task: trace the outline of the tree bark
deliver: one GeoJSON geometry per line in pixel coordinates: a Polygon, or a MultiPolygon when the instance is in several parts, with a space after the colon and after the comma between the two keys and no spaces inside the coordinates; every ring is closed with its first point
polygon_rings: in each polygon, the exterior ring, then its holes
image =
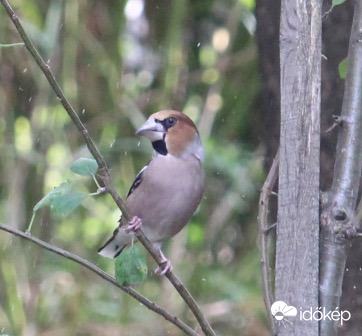
{"type": "Polygon", "coordinates": [[[321,2],[317,0],[297,1],[283,0],[281,4],[280,47],[281,87],[281,122],[278,215],[276,252],[276,300],[284,301],[288,305],[296,307],[298,315],[294,317],[285,317],[283,321],[288,320],[292,323],[280,323],[278,335],[318,335],[318,321],[305,321],[299,317],[299,312],[313,308],[318,307],[319,257],[319,169],[320,147],[320,96],[321,74],[321,2]]]}

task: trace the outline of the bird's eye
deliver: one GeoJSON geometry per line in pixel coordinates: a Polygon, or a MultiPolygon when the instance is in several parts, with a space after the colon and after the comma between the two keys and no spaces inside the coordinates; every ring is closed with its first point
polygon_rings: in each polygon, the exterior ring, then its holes
{"type": "Polygon", "coordinates": [[[166,124],[167,129],[168,128],[174,126],[176,124],[177,120],[175,117],[170,117],[165,120],[166,124]]]}

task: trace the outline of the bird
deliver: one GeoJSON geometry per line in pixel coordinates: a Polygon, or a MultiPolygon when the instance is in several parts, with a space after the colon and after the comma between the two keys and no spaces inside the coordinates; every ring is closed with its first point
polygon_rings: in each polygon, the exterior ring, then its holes
{"type": "Polygon", "coordinates": [[[126,246],[133,243],[135,230],[141,228],[146,236],[160,253],[161,259],[160,265],[154,272],[159,275],[164,275],[173,269],[172,264],[161,251],[162,242],[166,239],[175,236],[189,221],[201,202],[205,186],[204,159],[204,151],[199,133],[194,123],[186,114],[173,110],[162,110],[151,115],[145,123],[136,131],[136,135],[145,137],[150,140],[154,151],[152,159],[137,175],[128,193],[125,203],[130,213],[132,218],[129,222],[121,216],[118,227],[114,230],[113,235],[98,251],[100,255],[110,258],[116,258],[126,246]]]}

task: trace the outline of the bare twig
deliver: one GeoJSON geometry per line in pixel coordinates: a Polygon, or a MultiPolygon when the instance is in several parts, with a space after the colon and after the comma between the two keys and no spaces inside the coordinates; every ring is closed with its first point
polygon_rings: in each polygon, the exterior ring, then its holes
{"type": "Polygon", "coordinates": [[[270,239],[268,234],[270,227],[268,223],[269,201],[271,195],[278,176],[279,162],[279,148],[278,150],[261,191],[259,202],[258,220],[259,228],[259,239],[261,258],[261,266],[264,300],[267,313],[272,330],[274,336],[276,333],[276,327],[274,319],[271,313],[270,308],[274,300],[274,292],[272,286],[272,279],[270,261],[269,252],[270,254],[270,239]]]}
{"type": "MultiPolygon", "coordinates": [[[[10,5],[7,0],[0,0],[12,22],[19,33],[26,47],[46,77],[50,85],[69,116],[83,137],[85,143],[93,156],[99,165],[99,175],[105,186],[108,192],[112,197],[126,220],[130,220],[131,216],[125,204],[111,182],[110,173],[105,161],[95,145],[86,128],[80,119],[78,115],[68,100],[66,99],[49,66],[42,58],[26,33],[17,16],[10,5]]],[[[216,335],[193,297],[174,273],[169,272],[166,276],[178,292],[193,313],[200,325],[206,336],[214,336],[216,335]]],[[[141,229],[137,229],[136,234],[138,239],[144,246],[154,259],[158,265],[162,265],[162,260],[161,256],[144,234],[141,229]]]]}
{"type": "Polygon", "coordinates": [[[16,43],[6,44],[0,43],[0,48],[7,48],[11,47],[24,46],[24,43],[20,42],[22,43],[16,43]]]}
{"type": "Polygon", "coordinates": [[[90,262],[74,254],[39,239],[33,236],[29,233],[25,233],[19,230],[10,227],[6,225],[0,224],[0,229],[14,235],[31,242],[51,252],[73,261],[81,265],[99,276],[108,282],[119,288],[137,300],[149,309],[159,314],[182,330],[188,335],[195,336],[199,336],[198,334],[182,321],[168,312],[168,311],[152,302],[130,287],[120,285],[116,282],[115,278],[110,275],[90,262]]]}
{"type": "Polygon", "coordinates": [[[329,133],[330,132],[335,128],[338,126],[342,126],[345,121],[344,121],[343,117],[337,115],[333,115],[334,122],[325,132],[325,133],[329,133]]]}
{"type": "MultiPolygon", "coordinates": [[[[361,140],[362,128],[362,35],[362,0],[355,0],[354,5],[354,14],[349,45],[347,72],[341,116],[345,121],[339,129],[333,181],[327,202],[323,206],[321,217],[321,232],[322,236],[320,248],[320,304],[327,311],[331,311],[339,306],[342,293],[342,286],[346,261],[350,248],[352,238],[358,236],[356,216],[356,206],[360,183],[362,167],[362,144],[361,140]]],[[[320,323],[320,335],[337,335],[335,322],[322,319],[320,323]]]]}

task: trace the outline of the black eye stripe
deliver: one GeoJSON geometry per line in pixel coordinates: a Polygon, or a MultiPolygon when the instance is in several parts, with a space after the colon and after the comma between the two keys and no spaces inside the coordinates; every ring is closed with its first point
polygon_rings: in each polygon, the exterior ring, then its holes
{"type": "Polygon", "coordinates": [[[155,119],[156,124],[157,123],[161,123],[166,131],[171,127],[175,125],[177,123],[177,119],[176,118],[171,116],[163,120],[155,119]]]}

